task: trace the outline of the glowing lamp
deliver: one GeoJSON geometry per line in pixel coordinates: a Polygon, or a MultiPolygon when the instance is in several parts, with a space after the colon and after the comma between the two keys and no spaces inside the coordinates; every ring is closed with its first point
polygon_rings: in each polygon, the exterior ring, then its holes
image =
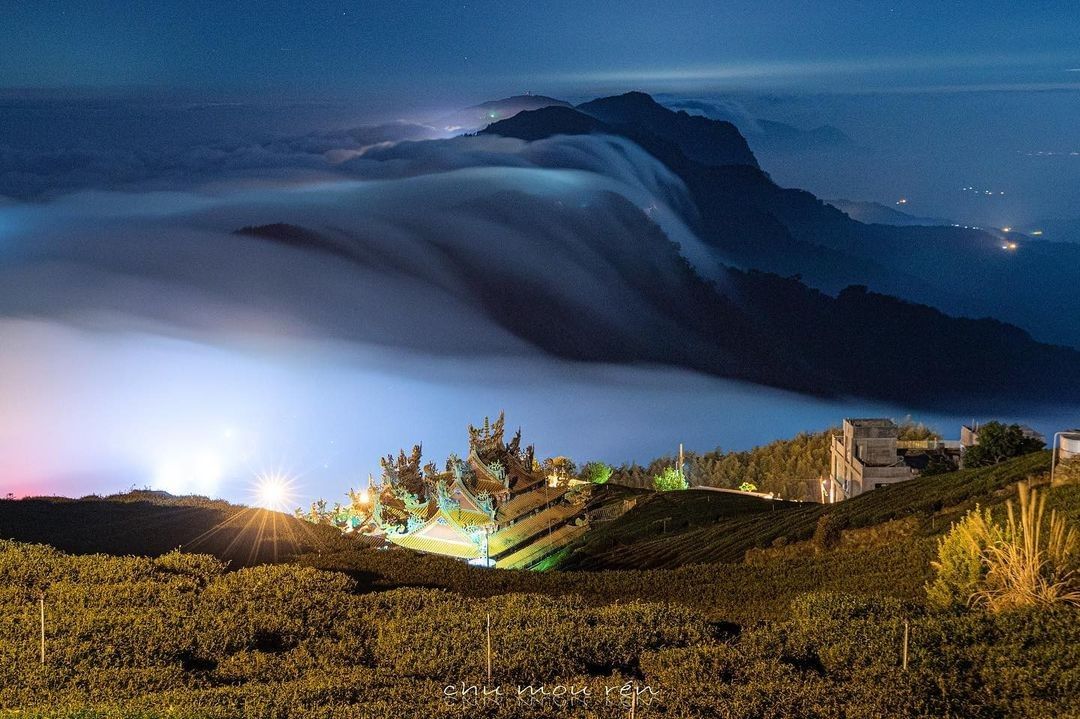
{"type": "Polygon", "coordinates": [[[293,502],[293,481],[285,475],[275,473],[260,475],[257,479],[254,488],[255,503],[259,506],[268,509],[280,511],[288,508],[293,502]]]}

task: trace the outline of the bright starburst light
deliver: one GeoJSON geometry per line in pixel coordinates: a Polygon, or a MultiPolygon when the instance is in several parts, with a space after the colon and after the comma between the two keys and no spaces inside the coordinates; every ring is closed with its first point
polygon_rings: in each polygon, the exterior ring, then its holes
{"type": "Polygon", "coordinates": [[[281,472],[271,472],[258,475],[254,486],[254,503],[262,508],[279,511],[286,511],[294,501],[294,479],[281,472]]]}

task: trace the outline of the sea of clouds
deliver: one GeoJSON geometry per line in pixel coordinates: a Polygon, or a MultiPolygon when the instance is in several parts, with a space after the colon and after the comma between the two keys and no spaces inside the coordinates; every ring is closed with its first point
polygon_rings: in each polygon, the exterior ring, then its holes
{"type": "Polygon", "coordinates": [[[104,491],[147,485],[242,498],[243,481],[272,465],[306,475],[312,487],[341,487],[365,477],[382,453],[422,439],[439,452],[459,451],[465,422],[505,409],[514,421],[546,430],[551,451],[587,451],[563,420],[576,415],[594,435],[588,451],[614,459],[647,458],[638,425],[647,416],[679,415],[676,406],[656,414],[657,400],[701,381],[654,370],[590,367],[545,356],[490,314],[491,298],[478,290],[491,277],[505,285],[540,288],[566,312],[589,313],[599,330],[635,341],[661,341],[668,329],[602,248],[606,242],[655,242],[657,225],[703,276],[719,277],[721,260],[694,235],[695,211],[680,181],[636,145],[614,136],[558,137],[532,143],[490,136],[444,137],[445,131],[417,122],[393,122],[305,132],[257,130],[217,138],[210,123],[184,123],[205,110],[187,108],[175,122],[153,114],[150,129],[139,129],[140,108],[107,108],[99,125],[84,107],[81,126],[62,112],[42,127],[60,128],[52,144],[26,129],[21,144],[0,151],[0,324],[0,394],[0,489],[19,493],[104,491]],[[284,242],[234,231],[278,222],[305,229],[318,242],[284,242]],[[572,389],[584,406],[562,396],[572,389]],[[620,416],[625,430],[608,423],[620,416]]]}

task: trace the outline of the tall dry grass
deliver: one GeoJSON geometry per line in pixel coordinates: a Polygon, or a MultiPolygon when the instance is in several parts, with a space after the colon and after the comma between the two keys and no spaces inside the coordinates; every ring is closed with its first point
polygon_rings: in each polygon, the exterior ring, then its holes
{"type": "Polygon", "coordinates": [[[1025,482],[1019,484],[1017,504],[1010,500],[1006,506],[1007,518],[1004,526],[994,521],[989,510],[975,509],[952,528],[939,544],[938,559],[933,564],[938,576],[928,587],[929,600],[939,606],[966,605],[983,607],[994,613],[1013,608],[1065,603],[1080,605],[1080,533],[1055,511],[1046,512],[1046,496],[1025,482]]]}

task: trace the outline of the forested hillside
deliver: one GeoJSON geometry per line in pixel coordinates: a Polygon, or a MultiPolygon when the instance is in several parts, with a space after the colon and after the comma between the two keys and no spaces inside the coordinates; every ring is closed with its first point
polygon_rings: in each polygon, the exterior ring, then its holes
{"type": "MultiPolygon", "coordinates": [[[[699,454],[692,452],[686,453],[687,479],[691,485],[735,489],[745,482],[753,484],[761,492],[770,492],[780,497],[792,499],[803,499],[810,484],[816,484],[829,468],[829,438],[836,430],[813,433],[801,433],[791,439],[779,440],[745,451],[724,451],[719,449],[699,454]]],[[[677,465],[677,456],[666,456],[655,459],[647,465],[629,464],[616,468],[610,481],[628,486],[653,488],[653,478],[666,468],[677,465]]]]}
{"type": "MultiPolygon", "coordinates": [[[[743,451],[725,451],[720,448],[704,453],[686,452],[685,457],[687,478],[691,486],[699,486],[736,489],[745,483],[752,485],[760,492],[773,494],[784,499],[813,500],[817,498],[819,481],[829,472],[829,457],[830,437],[840,432],[839,428],[830,428],[820,432],[801,432],[792,438],[778,440],[743,451]]],[[[655,458],[648,465],[626,464],[614,469],[610,482],[632,487],[653,488],[653,478],[667,468],[677,465],[676,455],[655,458]]],[[[923,424],[907,419],[899,423],[901,440],[917,440],[940,437],[939,433],[923,424]]]]}

